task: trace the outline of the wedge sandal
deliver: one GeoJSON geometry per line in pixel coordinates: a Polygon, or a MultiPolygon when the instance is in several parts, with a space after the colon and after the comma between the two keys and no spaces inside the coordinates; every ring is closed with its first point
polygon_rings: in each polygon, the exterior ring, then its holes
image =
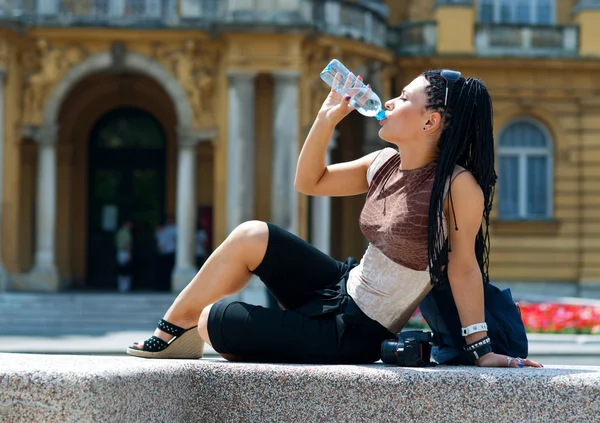
{"type": "Polygon", "coordinates": [[[127,354],[137,357],[159,359],[197,359],[203,356],[204,342],[199,335],[197,330],[197,326],[187,329],[187,330],[170,323],[163,319],[159,319],[158,329],[174,336],[169,342],[167,342],[155,336],[153,336],[144,341],[143,348],[139,349],[131,347],[127,347],[127,354]]]}

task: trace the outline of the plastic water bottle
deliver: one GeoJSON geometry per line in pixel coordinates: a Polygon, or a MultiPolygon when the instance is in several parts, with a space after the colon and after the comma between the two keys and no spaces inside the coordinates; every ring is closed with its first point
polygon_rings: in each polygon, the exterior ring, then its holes
{"type": "Polygon", "coordinates": [[[341,95],[345,97],[349,95],[351,96],[350,104],[361,114],[368,117],[374,117],[379,121],[386,119],[385,110],[382,109],[382,103],[379,97],[367,86],[352,73],[338,60],[334,59],[324,68],[320,75],[321,79],[325,82],[341,95]]]}

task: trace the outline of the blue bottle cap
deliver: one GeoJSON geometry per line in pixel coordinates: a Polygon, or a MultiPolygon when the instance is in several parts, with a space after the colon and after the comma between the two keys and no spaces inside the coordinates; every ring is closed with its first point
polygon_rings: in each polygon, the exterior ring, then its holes
{"type": "Polygon", "coordinates": [[[386,115],[385,110],[384,111],[383,109],[379,111],[375,117],[379,121],[386,119],[386,115]]]}

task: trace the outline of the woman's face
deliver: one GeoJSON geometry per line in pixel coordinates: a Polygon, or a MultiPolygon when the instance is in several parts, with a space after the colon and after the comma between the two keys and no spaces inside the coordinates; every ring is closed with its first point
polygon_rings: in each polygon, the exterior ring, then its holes
{"type": "Polygon", "coordinates": [[[426,97],[425,88],[430,84],[424,76],[419,76],[404,88],[400,96],[390,100],[385,103],[386,114],[387,118],[382,123],[382,127],[379,132],[379,136],[386,141],[397,144],[406,141],[419,141],[425,134],[424,128],[428,120],[428,114],[425,108],[426,102],[426,97]]]}

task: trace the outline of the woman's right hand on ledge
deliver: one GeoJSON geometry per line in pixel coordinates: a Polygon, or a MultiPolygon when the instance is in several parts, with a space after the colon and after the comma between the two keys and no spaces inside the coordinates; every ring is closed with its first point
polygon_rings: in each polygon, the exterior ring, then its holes
{"type": "Polygon", "coordinates": [[[528,367],[537,367],[535,368],[543,367],[542,365],[534,361],[527,359],[512,357],[491,352],[483,356],[476,361],[476,365],[479,367],[511,367],[515,368],[528,367]]]}

